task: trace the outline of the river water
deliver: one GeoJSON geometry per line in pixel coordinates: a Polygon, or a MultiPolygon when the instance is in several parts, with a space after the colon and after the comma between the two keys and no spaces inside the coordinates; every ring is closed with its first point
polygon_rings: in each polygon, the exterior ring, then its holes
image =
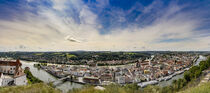
{"type": "MultiPolygon", "coordinates": [[[[39,69],[35,67],[34,68],[34,64],[37,64],[37,62],[31,62],[25,61],[21,61],[22,65],[22,68],[29,67],[31,72],[33,75],[46,83],[51,82],[49,81],[54,81],[59,80],[53,76],[45,71],[41,69],[39,69]]],[[[68,82],[65,82],[61,84],[60,84],[57,86],[55,87],[61,90],[65,93],[72,89],[73,88],[81,88],[83,85],[80,84],[67,81],[68,82]]]]}
{"type": "MultiPolygon", "coordinates": [[[[34,68],[34,64],[37,64],[37,62],[31,62],[25,61],[21,61],[22,65],[22,68],[29,67],[31,72],[32,72],[33,75],[46,83],[51,82],[49,81],[54,81],[59,80],[53,76],[45,71],[41,69],[39,69],[35,67],[34,68]]],[[[77,83],[66,81],[68,82],[65,82],[61,84],[60,84],[57,86],[55,87],[61,90],[65,93],[74,88],[81,88],[83,85],[77,83]]],[[[180,78],[183,78],[184,74],[179,74],[181,75],[177,75],[175,76],[171,79],[167,81],[163,81],[158,84],[158,85],[164,87],[162,86],[167,86],[171,84],[173,80],[176,80],[180,78]]],[[[201,61],[206,59],[206,57],[200,55],[199,58],[194,65],[198,65],[200,62],[201,61]]]]}
{"type": "MultiPolygon", "coordinates": [[[[172,84],[173,80],[178,80],[179,78],[183,78],[184,77],[184,73],[182,73],[182,74],[174,76],[173,78],[167,81],[163,81],[157,84],[162,87],[167,86],[172,84]]],[[[206,57],[205,57],[201,55],[200,55],[196,62],[195,62],[194,66],[199,65],[200,61],[206,60],[206,57]]]]}

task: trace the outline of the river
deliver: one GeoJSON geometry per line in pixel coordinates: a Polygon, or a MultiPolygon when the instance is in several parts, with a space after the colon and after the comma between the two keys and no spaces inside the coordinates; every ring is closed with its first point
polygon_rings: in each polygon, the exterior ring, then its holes
{"type": "MultiPolygon", "coordinates": [[[[33,75],[46,83],[51,82],[49,81],[54,81],[59,80],[53,76],[45,71],[41,69],[39,69],[35,67],[34,68],[34,64],[37,64],[37,62],[31,62],[25,61],[21,61],[22,65],[22,68],[29,67],[31,72],[33,75]]],[[[72,89],[73,88],[81,88],[83,85],[77,83],[66,81],[68,82],[65,82],[61,84],[60,84],[57,86],[55,87],[57,88],[61,90],[62,90],[63,93],[65,93],[72,89]]]]}
{"type": "MultiPolygon", "coordinates": [[[[45,71],[41,69],[39,69],[33,66],[35,65],[33,64],[37,64],[37,62],[31,62],[25,61],[21,61],[22,65],[22,68],[29,67],[31,72],[32,72],[33,75],[46,83],[51,82],[49,81],[54,81],[59,80],[45,71]]],[[[55,87],[61,90],[65,93],[74,88],[81,88],[83,85],[77,83],[66,81],[68,82],[65,82],[55,87]]],[[[184,74],[179,74],[181,75],[177,75],[175,76],[171,79],[167,81],[163,81],[158,84],[158,85],[163,87],[166,86],[170,85],[174,79],[175,80],[176,80],[180,78],[183,78],[184,74]]],[[[194,65],[198,65],[200,62],[201,61],[206,59],[206,57],[200,55],[199,58],[194,65]]]]}
{"type": "MultiPolygon", "coordinates": [[[[174,76],[173,78],[167,81],[163,81],[158,84],[158,85],[162,87],[167,86],[172,84],[173,80],[178,80],[179,78],[183,78],[184,77],[184,73],[182,73],[182,74],[174,76]]],[[[199,65],[200,61],[206,60],[206,57],[205,57],[201,55],[200,55],[196,62],[195,62],[194,66],[199,65]]]]}

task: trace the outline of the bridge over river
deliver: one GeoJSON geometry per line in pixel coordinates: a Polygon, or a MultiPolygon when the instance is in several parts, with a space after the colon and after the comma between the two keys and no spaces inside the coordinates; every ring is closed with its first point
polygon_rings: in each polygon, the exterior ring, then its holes
{"type": "Polygon", "coordinates": [[[70,79],[70,76],[68,76],[66,77],[60,78],[54,81],[50,81],[52,82],[54,86],[59,86],[59,85],[64,83],[68,80],[66,79],[70,79]]]}
{"type": "Polygon", "coordinates": [[[46,83],[53,82],[53,85],[57,88],[61,90],[62,90],[63,93],[66,93],[70,90],[74,88],[80,88],[84,85],[76,83],[64,80],[67,79],[68,79],[68,77],[60,78],[61,79],[56,78],[50,74],[45,71],[41,69],[39,69],[35,67],[34,68],[34,64],[36,64],[39,62],[35,62],[23,61],[21,59],[22,67],[22,68],[29,67],[31,72],[33,75],[46,83]]]}

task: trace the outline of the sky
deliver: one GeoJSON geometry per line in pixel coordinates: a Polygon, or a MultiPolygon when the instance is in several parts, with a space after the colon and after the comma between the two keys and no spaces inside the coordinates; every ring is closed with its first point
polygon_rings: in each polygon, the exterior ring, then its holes
{"type": "Polygon", "coordinates": [[[0,51],[76,51],[80,50],[93,51],[210,51],[210,0],[0,0],[0,51]]]}

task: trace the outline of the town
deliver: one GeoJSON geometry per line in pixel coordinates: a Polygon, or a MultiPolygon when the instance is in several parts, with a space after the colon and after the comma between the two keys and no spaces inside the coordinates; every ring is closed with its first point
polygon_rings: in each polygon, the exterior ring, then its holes
{"type": "MultiPolygon", "coordinates": [[[[169,80],[175,76],[182,73],[190,68],[198,58],[198,55],[192,54],[182,53],[178,54],[174,53],[176,54],[161,54],[151,55],[151,57],[146,59],[142,59],[140,58],[136,60],[125,60],[130,64],[123,65],[107,66],[109,65],[102,66],[98,66],[97,63],[103,63],[103,61],[96,62],[94,65],[75,65],[57,64],[47,63],[49,64],[43,63],[37,65],[41,67],[41,68],[56,77],[70,80],[70,81],[83,84],[100,85],[108,85],[112,83],[116,83],[122,85],[132,83],[138,83],[139,86],[144,87],[150,84],[158,84],[158,82],[165,81],[169,80]]],[[[108,61],[114,63],[115,63],[115,59],[112,61],[108,61]]],[[[87,62],[93,63],[91,60],[87,62]]],[[[122,61],[124,60],[118,60],[117,62],[122,61]]]]}
{"type": "Polygon", "coordinates": [[[210,4],[210,0],[0,0],[0,93],[210,93],[210,4]]]}

